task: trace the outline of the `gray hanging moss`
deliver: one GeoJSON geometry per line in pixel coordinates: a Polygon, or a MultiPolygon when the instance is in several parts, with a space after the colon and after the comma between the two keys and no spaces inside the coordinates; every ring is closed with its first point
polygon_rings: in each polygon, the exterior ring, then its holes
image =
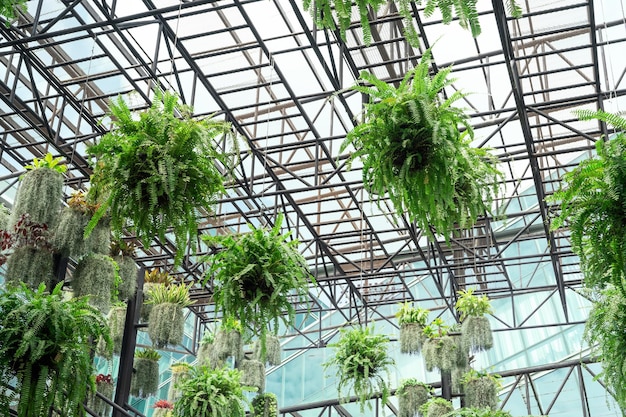
{"type": "Polygon", "coordinates": [[[234,357],[237,364],[243,359],[243,345],[241,333],[236,330],[228,330],[220,329],[215,336],[215,355],[214,359],[221,361],[225,360],[229,357],[234,357]]]}
{"type": "Polygon", "coordinates": [[[176,364],[171,367],[172,372],[171,374],[171,378],[168,390],[168,401],[174,402],[181,396],[181,392],[178,388],[180,382],[188,376],[192,366],[187,364],[176,364]]]}
{"type": "Polygon", "coordinates": [[[487,376],[477,378],[465,382],[464,386],[465,398],[465,403],[467,407],[486,408],[495,409],[499,402],[498,393],[498,382],[493,377],[487,376]]]}
{"type": "Polygon", "coordinates": [[[470,370],[469,365],[464,366],[466,367],[455,367],[451,372],[451,388],[453,394],[460,394],[464,393],[463,381],[463,377],[466,372],[470,370]]]}
{"type": "Polygon", "coordinates": [[[457,359],[457,347],[454,340],[451,336],[442,336],[442,337],[427,339],[424,343],[422,353],[427,370],[432,371],[435,367],[443,371],[451,371],[455,366],[457,359]]]}
{"type": "Polygon", "coordinates": [[[43,282],[49,290],[54,279],[53,266],[54,268],[53,256],[51,252],[44,249],[40,249],[26,246],[16,248],[8,258],[6,265],[6,270],[5,281],[15,284],[24,283],[33,289],[36,289],[43,282]]]}
{"type": "Polygon", "coordinates": [[[397,390],[396,395],[398,398],[399,417],[412,417],[421,416],[420,407],[428,401],[431,388],[422,383],[419,382],[413,378],[405,380],[397,390]]]}
{"type": "Polygon", "coordinates": [[[90,217],[82,212],[66,206],[61,212],[58,223],[52,238],[52,243],[55,248],[65,256],[80,257],[87,254],[87,250],[84,238],[84,231],[90,217]]]}
{"type": "Polygon", "coordinates": [[[21,177],[15,203],[10,217],[9,226],[14,225],[20,218],[24,214],[29,213],[31,221],[38,223],[46,223],[50,229],[55,225],[62,204],[63,186],[64,175],[53,169],[43,167],[28,171],[21,177]]]}
{"type": "Polygon", "coordinates": [[[111,333],[113,344],[113,352],[117,354],[121,352],[125,323],[127,311],[127,306],[125,305],[123,306],[116,306],[111,309],[108,315],[108,322],[111,333]]]}
{"type": "Polygon", "coordinates": [[[81,259],[78,263],[73,275],[71,282],[76,297],[89,295],[89,303],[104,313],[107,313],[111,304],[111,297],[115,276],[115,266],[113,261],[110,257],[99,254],[89,254],[81,259]]]}
{"type": "Polygon", "coordinates": [[[113,259],[118,264],[119,270],[118,272],[120,279],[118,283],[118,298],[123,301],[126,300],[131,299],[135,294],[137,286],[137,266],[134,260],[131,256],[114,256],[113,259]]]}
{"type": "MultiPolygon", "coordinates": [[[[105,402],[99,398],[95,394],[91,394],[88,399],[88,403],[87,406],[99,416],[109,416],[111,411],[111,407],[105,402]]],[[[107,398],[113,401],[113,397],[114,387],[112,383],[104,382],[96,383],[96,388],[98,393],[107,398]]]]}
{"type": "Polygon", "coordinates": [[[153,304],[149,318],[148,325],[148,334],[154,346],[158,348],[162,348],[171,345],[177,345],[182,344],[184,328],[184,317],[182,309],[178,304],[170,303],[153,304]]]}
{"type": "Polygon", "coordinates": [[[252,417],[278,417],[278,403],[276,395],[272,393],[260,393],[254,397],[251,403],[252,417]]]}
{"type": "Polygon", "coordinates": [[[87,252],[101,254],[105,255],[109,254],[111,242],[111,233],[110,220],[107,218],[101,218],[87,238],[85,242],[87,252]]]}
{"type": "Polygon", "coordinates": [[[260,340],[256,340],[254,344],[254,357],[262,362],[266,363],[271,366],[275,366],[280,365],[282,360],[281,355],[282,349],[281,351],[280,339],[275,335],[267,334],[265,342],[265,350],[263,353],[262,344],[260,340]]]}
{"type": "Polygon", "coordinates": [[[423,332],[422,334],[423,327],[418,323],[404,323],[400,325],[400,335],[399,333],[400,349],[401,353],[412,354],[418,354],[422,347],[424,341],[423,332]]]}
{"type": "Polygon", "coordinates": [[[249,360],[247,359],[243,359],[240,364],[239,367],[242,373],[241,380],[241,385],[245,386],[256,387],[258,390],[258,392],[263,392],[265,388],[265,368],[264,364],[260,361],[253,359],[249,360]]]}
{"type": "Polygon", "coordinates": [[[462,343],[465,350],[474,351],[478,351],[490,349],[493,345],[493,338],[489,320],[484,316],[479,317],[469,316],[464,319],[461,329],[462,337],[462,343]]]}
{"type": "MultiPolygon", "coordinates": [[[[147,302],[149,299],[149,294],[152,287],[156,285],[155,283],[144,282],[143,289],[143,302],[142,304],[140,318],[143,323],[148,323],[150,315],[153,305],[147,302]]],[[[140,329],[144,329],[141,326],[140,329]]]]}
{"type": "Polygon", "coordinates": [[[9,209],[4,206],[4,205],[0,204],[0,230],[7,230],[9,225],[10,213],[9,209]]]}
{"type": "Polygon", "coordinates": [[[135,358],[134,363],[135,373],[132,378],[130,394],[136,397],[145,398],[154,394],[158,391],[159,379],[159,365],[158,361],[142,358],[135,358]]]}
{"type": "Polygon", "coordinates": [[[424,416],[425,417],[442,417],[447,416],[455,410],[451,402],[440,397],[436,397],[430,399],[427,403],[423,405],[421,410],[424,416]]]}

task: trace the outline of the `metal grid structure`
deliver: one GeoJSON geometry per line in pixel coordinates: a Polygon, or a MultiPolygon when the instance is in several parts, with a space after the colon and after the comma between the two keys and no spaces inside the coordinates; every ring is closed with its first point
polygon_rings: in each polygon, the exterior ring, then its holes
{"type": "MultiPolygon", "coordinates": [[[[200,118],[209,115],[231,121],[244,145],[234,179],[214,212],[202,218],[202,233],[246,232],[248,224],[271,224],[280,212],[310,263],[318,284],[308,307],[315,314],[338,310],[348,323],[386,316],[378,308],[406,300],[434,302],[444,310],[452,307],[456,291],[472,285],[494,299],[508,299],[513,319],[502,323],[503,330],[523,328],[527,320],[516,315],[515,294],[536,293],[559,298],[562,311],[545,325],[559,326],[573,323],[567,292],[580,287],[581,277],[576,257],[571,253],[567,231],[549,231],[552,208],[543,200],[557,185],[561,174],[590,153],[605,127],[576,120],[571,111],[578,108],[617,110],[624,95],[626,64],[619,53],[626,39],[624,7],[610,0],[520,0],[525,16],[515,21],[506,16],[502,0],[478,1],[483,34],[475,39],[455,23],[443,25],[438,15],[426,17],[420,5],[413,4],[416,24],[421,36],[421,49],[408,46],[402,35],[402,22],[392,2],[372,18],[372,44],[363,45],[359,25],[349,28],[345,42],[337,33],[318,30],[297,0],[68,0],[46,1],[28,1],[28,10],[9,26],[0,25],[0,164],[4,200],[10,204],[25,164],[48,151],[69,161],[65,193],[88,186],[90,168],[84,150],[106,131],[107,100],[122,94],[139,110],[149,105],[155,86],[176,91],[200,118]],[[476,132],[476,146],[492,147],[506,176],[498,206],[506,218],[484,217],[472,230],[460,231],[449,246],[442,238],[431,242],[409,221],[393,222],[391,205],[384,199],[377,205],[363,188],[359,165],[347,166],[347,152],[338,152],[346,133],[355,125],[363,97],[347,90],[364,69],[386,80],[399,80],[429,46],[433,46],[434,69],[454,65],[455,89],[473,92],[464,100],[476,132]],[[415,282],[430,282],[434,291],[416,291],[415,282]],[[514,272],[531,266],[536,272],[522,276],[514,272]]],[[[157,241],[137,253],[140,266],[170,268],[173,262],[173,242],[157,241]]],[[[194,287],[195,311],[201,324],[215,319],[210,284],[194,287]]],[[[202,282],[205,266],[191,253],[174,273],[181,282],[202,282]]],[[[312,346],[325,344],[322,325],[306,334],[312,346]]]]}

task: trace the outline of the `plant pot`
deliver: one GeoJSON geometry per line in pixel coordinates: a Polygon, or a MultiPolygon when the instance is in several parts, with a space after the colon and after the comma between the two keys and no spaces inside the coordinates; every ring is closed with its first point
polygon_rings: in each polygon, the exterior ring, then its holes
{"type": "Polygon", "coordinates": [[[244,359],[240,364],[239,368],[242,372],[241,381],[241,385],[246,386],[255,387],[259,390],[256,392],[263,392],[265,387],[265,367],[263,363],[259,361],[254,359],[250,360],[244,359]]]}
{"type": "Polygon", "coordinates": [[[410,417],[421,416],[420,407],[428,401],[429,397],[429,392],[427,388],[422,385],[408,385],[403,388],[402,391],[397,393],[399,412],[398,417],[410,417]]]}
{"type": "MultiPolygon", "coordinates": [[[[111,406],[99,398],[94,394],[89,396],[88,407],[96,413],[96,415],[104,417],[110,415],[111,410],[111,406]]],[[[96,388],[97,392],[109,400],[113,401],[113,397],[114,387],[112,383],[101,382],[103,383],[96,383],[96,388]]]]}
{"type": "Polygon", "coordinates": [[[54,262],[52,253],[44,249],[40,249],[26,246],[16,248],[8,258],[6,265],[6,270],[5,281],[13,284],[26,283],[30,288],[35,289],[43,282],[49,290],[55,279],[54,274],[54,262]]]}
{"type": "Polygon", "coordinates": [[[425,364],[428,371],[432,371],[435,367],[443,371],[451,371],[455,367],[457,359],[457,347],[452,337],[448,336],[443,336],[438,338],[428,339],[424,342],[422,352],[425,364]]]}
{"type": "Polygon", "coordinates": [[[422,347],[424,339],[422,333],[423,328],[420,324],[416,323],[404,323],[400,325],[400,335],[399,333],[400,349],[401,353],[412,354],[418,354],[422,347]]]}
{"type": "Polygon", "coordinates": [[[269,393],[261,393],[254,397],[251,403],[252,413],[252,417],[278,417],[278,406],[277,399],[275,394],[269,393]]]}
{"type": "Polygon", "coordinates": [[[111,337],[113,342],[113,353],[120,354],[121,350],[124,332],[126,318],[127,312],[127,306],[121,307],[113,307],[110,311],[108,315],[108,322],[111,333],[111,337]]]}
{"type": "Polygon", "coordinates": [[[61,212],[58,223],[56,227],[52,241],[53,246],[64,255],[77,258],[87,254],[87,250],[84,238],[84,231],[89,221],[90,217],[82,212],[66,206],[61,212]]]}
{"type": "Polygon", "coordinates": [[[271,366],[276,366],[280,364],[282,360],[281,355],[281,351],[280,340],[277,336],[268,334],[265,341],[265,350],[263,353],[261,342],[260,340],[255,341],[254,348],[254,357],[262,362],[266,363],[271,366]]]}
{"type": "Polygon", "coordinates": [[[466,351],[478,351],[490,349],[493,345],[493,338],[490,323],[487,317],[477,317],[469,316],[463,321],[461,329],[462,336],[462,345],[466,351]]]}
{"type": "Polygon", "coordinates": [[[115,275],[115,267],[112,259],[107,256],[100,254],[89,254],[79,261],[75,270],[71,281],[71,285],[77,297],[89,295],[89,303],[105,314],[109,311],[111,302],[111,296],[115,275]]]}
{"type": "Polygon", "coordinates": [[[37,168],[27,172],[21,177],[14,207],[13,207],[8,227],[12,227],[20,218],[24,214],[29,214],[30,220],[36,223],[44,223],[51,229],[54,227],[62,204],[63,186],[64,179],[63,174],[49,168],[37,168]]]}
{"type": "Polygon", "coordinates": [[[495,409],[499,402],[498,393],[498,387],[496,381],[487,376],[488,377],[481,377],[467,382],[464,387],[465,397],[465,403],[467,407],[486,408],[495,409]]]}
{"type": "Polygon", "coordinates": [[[158,391],[159,379],[159,362],[153,360],[141,358],[135,358],[134,363],[135,373],[132,378],[130,393],[132,395],[141,398],[146,398],[149,396],[154,395],[158,391]]]}
{"type": "Polygon", "coordinates": [[[148,334],[154,346],[158,348],[162,348],[171,345],[177,345],[182,344],[184,328],[184,317],[182,309],[178,304],[167,303],[153,305],[149,318],[148,325],[148,334]]]}
{"type": "Polygon", "coordinates": [[[118,284],[118,298],[123,301],[133,298],[136,292],[137,284],[137,264],[131,256],[114,256],[113,259],[118,265],[119,269],[118,273],[121,281],[118,284]]]}

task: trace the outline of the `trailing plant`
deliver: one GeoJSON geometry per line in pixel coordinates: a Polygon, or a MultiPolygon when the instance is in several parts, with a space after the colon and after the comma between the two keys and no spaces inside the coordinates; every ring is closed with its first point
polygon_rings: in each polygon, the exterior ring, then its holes
{"type": "Polygon", "coordinates": [[[241,321],[243,326],[259,337],[263,354],[265,349],[265,336],[271,324],[274,330],[279,328],[279,320],[287,326],[292,325],[295,318],[294,300],[307,301],[309,283],[314,281],[308,269],[306,261],[298,250],[298,241],[290,238],[290,233],[281,234],[282,214],[271,229],[257,228],[252,225],[250,233],[236,235],[218,236],[202,235],[203,240],[212,246],[221,248],[207,258],[209,265],[207,279],[214,278],[214,297],[216,304],[226,318],[231,317],[241,321]]]}
{"type": "Polygon", "coordinates": [[[429,310],[413,307],[410,303],[406,302],[401,304],[400,308],[396,314],[396,317],[400,326],[400,349],[401,353],[416,354],[420,352],[424,340],[423,335],[423,328],[426,324],[429,314],[429,310]]]}
{"type": "Polygon", "coordinates": [[[610,283],[626,295],[625,280],[626,250],[626,191],[624,185],[626,181],[626,119],[617,115],[601,111],[578,110],[576,113],[581,120],[597,119],[614,127],[617,131],[613,137],[596,141],[597,156],[583,161],[573,170],[563,175],[560,187],[547,201],[559,204],[561,211],[552,221],[551,228],[555,230],[567,226],[570,230],[572,249],[579,257],[584,278],[583,283],[590,288],[601,289],[610,283]]]}
{"type": "Polygon", "coordinates": [[[494,410],[488,407],[484,408],[469,407],[465,407],[454,411],[453,417],[513,417],[508,411],[500,410],[494,410]]]}
{"type": "Polygon", "coordinates": [[[193,365],[185,362],[178,362],[171,365],[171,380],[169,385],[168,394],[168,399],[171,401],[175,401],[181,394],[178,386],[181,380],[187,377],[193,365]]]}
{"type": "Polygon", "coordinates": [[[111,334],[111,338],[113,342],[113,352],[119,354],[121,350],[123,339],[126,318],[127,310],[127,305],[124,303],[116,303],[111,309],[108,314],[108,322],[111,334]]]}
{"type": "Polygon", "coordinates": [[[388,336],[375,333],[373,327],[359,327],[350,330],[342,329],[340,339],[329,346],[335,348],[335,355],[322,365],[327,370],[331,368],[336,369],[338,379],[337,388],[340,398],[343,390],[347,388],[347,394],[341,398],[346,399],[351,391],[357,396],[361,412],[364,412],[366,402],[374,393],[381,392],[382,404],[386,404],[389,394],[388,382],[389,376],[389,367],[395,364],[394,360],[387,355],[388,336]]]}
{"type": "Polygon", "coordinates": [[[215,336],[212,331],[206,330],[203,335],[200,341],[198,350],[197,357],[198,364],[203,365],[209,365],[212,352],[214,351],[214,346],[215,336]]]}
{"type": "Polygon", "coordinates": [[[10,217],[10,211],[7,207],[2,204],[0,204],[0,230],[8,230],[9,221],[10,217]]]}
{"type": "Polygon", "coordinates": [[[88,227],[89,232],[105,213],[110,213],[112,229],[119,235],[127,225],[147,247],[154,237],[164,240],[166,232],[171,231],[176,245],[175,264],[179,264],[188,245],[194,248],[197,229],[196,211],[200,208],[211,210],[217,197],[224,191],[224,172],[218,169],[217,163],[223,165],[228,173],[233,163],[232,156],[238,153],[236,145],[233,154],[219,151],[217,141],[232,136],[231,124],[210,119],[193,120],[191,107],[178,104],[178,97],[173,93],[156,91],[151,107],[135,116],[121,96],[111,103],[109,110],[113,127],[97,144],[88,148],[88,153],[97,157],[90,190],[102,203],[88,227]]]}
{"type": "Polygon", "coordinates": [[[157,284],[150,289],[149,297],[146,303],[153,305],[149,316],[148,325],[148,334],[154,346],[160,348],[170,345],[177,345],[182,343],[184,330],[184,319],[183,308],[187,307],[195,303],[190,300],[189,287],[181,284],[174,285],[157,284]]]}
{"type": "Polygon", "coordinates": [[[449,328],[439,316],[428,325],[424,327],[423,333],[426,338],[423,345],[422,353],[427,370],[431,372],[433,368],[437,368],[443,371],[450,371],[456,366],[457,356],[457,346],[453,337],[448,334],[450,327],[449,328]]]}
{"type": "Polygon", "coordinates": [[[251,403],[252,413],[252,417],[278,417],[278,403],[276,395],[272,393],[259,393],[253,398],[251,403]]]}
{"type": "Polygon", "coordinates": [[[242,386],[240,382],[241,375],[239,370],[235,369],[222,368],[212,369],[206,366],[199,366],[192,369],[188,378],[180,382],[181,397],[176,402],[174,408],[174,415],[181,417],[215,416],[226,417],[245,417],[245,405],[249,405],[244,393],[251,390],[242,386]]]}
{"type": "Polygon", "coordinates": [[[105,319],[99,311],[90,306],[85,298],[76,298],[66,301],[62,297],[61,282],[49,294],[42,283],[35,292],[24,285],[17,287],[8,286],[0,295],[0,380],[5,381],[15,377],[17,382],[16,389],[19,395],[17,402],[17,410],[19,417],[40,417],[48,414],[52,404],[70,415],[82,415],[82,405],[86,399],[88,392],[95,389],[95,385],[87,383],[95,371],[90,353],[90,341],[103,337],[110,350],[111,341],[105,319]]]}
{"type": "Polygon", "coordinates": [[[26,0],[0,0],[0,15],[6,18],[6,22],[5,23],[6,27],[9,27],[11,22],[17,19],[17,11],[19,10],[26,11],[26,0]]]}
{"type": "Polygon", "coordinates": [[[421,408],[421,412],[424,417],[447,417],[454,411],[454,407],[450,401],[440,397],[431,397],[421,408]]]}
{"type": "Polygon", "coordinates": [[[452,105],[466,95],[457,90],[444,99],[443,90],[455,81],[449,78],[451,67],[443,69],[431,77],[428,72],[431,61],[431,50],[426,50],[417,66],[408,72],[397,87],[380,80],[368,72],[362,72],[359,83],[351,89],[369,95],[370,101],[364,107],[363,121],[349,132],[340,149],[341,153],[351,145],[356,149],[348,158],[349,163],[357,159],[362,161],[363,182],[370,193],[378,196],[378,204],[387,193],[399,218],[406,210],[410,220],[415,222],[429,236],[434,237],[433,231],[442,235],[448,240],[457,227],[466,228],[474,225],[478,216],[491,211],[492,204],[499,192],[499,181],[503,175],[497,168],[497,160],[487,149],[470,147],[473,130],[463,110],[452,105]]]}
{"type": "Polygon", "coordinates": [[[71,282],[72,289],[77,296],[89,296],[89,302],[104,313],[108,312],[111,305],[112,293],[117,274],[117,265],[112,258],[106,255],[91,253],[79,260],[73,275],[71,282]]]}
{"type": "Polygon", "coordinates": [[[254,354],[255,358],[261,361],[266,363],[271,366],[275,366],[280,365],[282,359],[281,356],[281,349],[280,340],[277,335],[268,334],[265,341],[265,353],[262,352],[262,344],[260,340],[256,340],[254,344],[254,354]]]}
{"type": "Polygon", "coordinates": [[[263,392],[265,388],[265,366],[263,362],[255,359],[243,359],[238,367],[241,371],[241,384],[244,386],[253,387],[259,392],[263,392]]]}
{"type": "Polygon", "coordinates": [[[469,407],[495,409],[499,401],[498,395],[498,391],[500,387],[500,376],[495,374],[490,374],[486,372],[471,369],[463,375],[462,384],[464,388],[465,398],[465,404],[469,407]]]}
{"type": "MultiPolygon", "coordinates": [[[[436,9],[440,10],[442,18],[444,24],[448,24],[454,20],[458,20],[461,27],[471,31],[472,36],[477,37],[481,32],[478,12],[476,6],[476,0],[458,0],[454,1],[446,0],[400,0],[397,4],[399,14],[402,18],[404,34],[408,43],[415,47],[419,47],[419,36],[413,22],[412,3],[420,6],[424,3],[424,14],[429,18],[436,9]]],[[[345,0],[332,0],[328,1],[320,0],[303,0],[303,8],[313,16],[316,26],[321,29],[339,30],[341,38],[346,42],[346,32],[352,23],[352,2],[345,0]]],[[[363,41],[366,45],[370,45],[372,34],[369,19],[370,7],[375,16],[386,2],[381,0],[365,0],[356,2],[360,23],[363,33],[363,41]]],[[[505,2],[508,13],[515,18],[521,17],[522,10],[515,0],[509,0],[505,2]]]]}
{"type": "Polygon", "coordinates": [[[67,169],[65,165],[60,164],[60,158],[52,158],[51,154],[47,154],[43,159],[35,158],[32,165],[26,165],[27,172],[20,177],[20,182],[11,216],[10,225],[14,225],[24,214],[28,214],[33,222],[47,225],[50,229],[54,226],[62,203],[63,173],[67,169]]]}
{"type": "Polygon", "coordinates": [[[145,349],[136,352],[134,363],[135,372],[133,375],[131,383],[130,394],[142,398],[146,398],[149,396],[154,395],[158,391],[159,379],[159,361],[161,356],[155,349],[145,349]]]}
{"type": "Polygon", "coordinates": [[[490,322],[485,315],[494,313],[487,295],[480,296],[474,295],[474,288],[469,289],[459,291],[456,304],[456,308],[460,315],[462,321],[461,332],[461,342],[464,350],[475,351],[490,349],[493,345],[493,339],[490,322]]]}
{"type": "MultiPolygon", "coordinates": [[[[109,374],[99,374],[95,376],[96,392],[108,399],[112,401],[114,389],[112,376],[109,374]]],[[[98,415],[105,416],[110,414],[111,406],[99,398],[93,393],[89,398],[88,407],[98,415]]]]}
{"type": "Polygon", "coordinates": [[[210,366],[217,367],[221,366],[228,357],[233,357],[235,361],[235,364],[240,363],[243,358],[243,328],[241,322],[231,317],[225,317],[222,322],[220,328],[215,336],[214,348],[209,358],[210,366]]]}
{"type": "Polygon", "coordinates": [[[426,403],[433,392],[433,387],[414,378],[403,379],[396,392],[398,399],[399,417],[413,417],[421,413],[420,410],[421,406],[426,403]]]}
{"type": "Polygon", "coordinates": [[[112,255],[112,259],[118,264],[118,273],[119,279],[116,283],[116,287],[118,298],[123,301],[133,298],[136,292],[137,284],[137,272],[138,270],[137,265],[133,257],[128,255],[112,255]]]}
{"type": "Polygon", "coordinates": [[[149,318],[152,307],[152,303],[149,303],[151,289],[158,284],[162,284],[169,285],[174,283],[172,276],[166,271],[162,271],[157,268],[152,269],[152,270],[144,272],[143,301],[141,312],[141,319],[143,322],[147,322],[149,318]]]}

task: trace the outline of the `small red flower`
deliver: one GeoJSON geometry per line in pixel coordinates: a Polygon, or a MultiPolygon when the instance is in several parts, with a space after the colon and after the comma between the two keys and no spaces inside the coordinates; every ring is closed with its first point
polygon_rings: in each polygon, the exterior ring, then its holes
{"type": "Polygon", "coordinates": [[[114,383],[113,382],[112,377],[110,374],[106,375],[102,374],[98,374],[96,377],[96,383],[99,384],[105,383],[110,384],[114,383]]]}
{"type": "Polygon", "coordinates": [[[174,407],[173,403],[170,402],[166,400],[158,400],[154,405],[153,407],[156,408],[169,409],[173,409],[174,407]]]}

